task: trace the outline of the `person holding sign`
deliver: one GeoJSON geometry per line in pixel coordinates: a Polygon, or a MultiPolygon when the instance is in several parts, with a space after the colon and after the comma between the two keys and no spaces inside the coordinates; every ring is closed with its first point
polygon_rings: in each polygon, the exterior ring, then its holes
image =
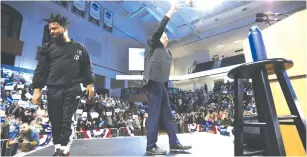
{"type": "Polygon", "coordinates": [[[166,151],[163,150],[156,145],[158,133],[160,118],[161,117],[166,130],[169,137],[170,150],[184,150],[191,149],[191,146],[185,146],[181,145],[176,135],[173,123],[173,115],[170,106],[168,91],[166,87],[167,83],[169,80],[170,70],[172,59],[171,53],[169,51],[166,47],[168,42],[167,34],[164,31],[167,24],[171,17],[177,10],[176,4],[173,4],[171,8],[159,24],[153,33],[149,38],[145,49],[144,76],[143,80],[145,80],[144,87],[147,91],[148,97],[148,115],[146,127],[147,131],[147,146],[146,151],[148,154],[159,155],[165,155],[166,151]]]}
{"type": "Polygon", "coordinates": [[[79,99],[82,95],[82,89],[80,83],[83,83],[90,101],[94,94],[94,89],[93,85],[95,81],[91,65],[91,62],[87,51],[83,45],[70,39],[68,35],[67,27],[68,23],[67,18],[58,14],[55,17],[52,13],[50,18],[45,20],[49,25],[50,35],[52,36],[52,40],[44,44],[38,54],[38,62],[34,74],[32,84],[34,91],[32,99],[32,103],[38,105],[42,96],[41,89],[47,85],[48,114],[52,127],[52,132],[53,142],[55,146],[55,151],[54,156],[68,156],[71,142],[74,134],[72,128],[73,123],[72,118],[77,110],[79,99]]]}

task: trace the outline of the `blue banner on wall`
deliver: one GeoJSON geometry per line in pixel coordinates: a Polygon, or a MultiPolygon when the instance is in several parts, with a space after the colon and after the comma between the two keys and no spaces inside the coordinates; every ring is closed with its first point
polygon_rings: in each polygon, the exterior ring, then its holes
{"type": "Polygon", "coordinates": [[[110,32],[112,32],[113,28],[113,13],[110,12],[106,9],[104,9],[104,27],[103,25],[104,29],[105,29],[110,32]]]}
{"type": "Polygon", "coordinates": [[[85,16],[86,5],[86,1],[82,0],[83,1],[73,1],[72,12],[77,13],[75,14],[79,15],[84,18],[85,16]]]}
{"type": "Polygon", "coordinates": [[[65,1],[57,0],[53,2],[55,2],[55,3],[67,9],[68,7],[68,1],[65,1]]]}
{"type": "Polygon", "coordinates": [[[100,14],[101,10],[100,12],[101,9],[100,4],[98,2],[94,2],[92,1],[90,5],[89,21],[97,25],[98,26],[100,26],[100,16],[101,12],[100,14]]]}

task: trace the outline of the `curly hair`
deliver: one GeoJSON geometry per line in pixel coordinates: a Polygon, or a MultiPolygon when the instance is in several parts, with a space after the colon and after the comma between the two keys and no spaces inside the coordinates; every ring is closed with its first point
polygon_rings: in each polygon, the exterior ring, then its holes
{"type": "Polygon", "coordinates": [[[49,19],[44,19],[42,20],[48,23],[51,23],[56,22],[63,27],[67,27],[68,23],[69,25],[68,18],[66,16],[62,16],[61,14],[54,15],[52,12],[49,19]]]}

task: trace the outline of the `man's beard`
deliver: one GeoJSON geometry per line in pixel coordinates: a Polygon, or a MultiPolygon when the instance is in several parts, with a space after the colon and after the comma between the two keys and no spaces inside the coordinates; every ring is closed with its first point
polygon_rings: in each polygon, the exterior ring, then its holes
{"type": "Polygon", "coordinates": [[[23,130],[22,129],[21,134],[26,135],[28,133],[28,129],[27,131],[23,130]]]}
{"type": "Polygon", "coordinates": [[[65,39],[64,38],[64,34],[62,33],[58,34],[57,36],[53,37],[52,36],[52,40],[56,42],[57,44],[61,44],[64,43],[65,39]]]}

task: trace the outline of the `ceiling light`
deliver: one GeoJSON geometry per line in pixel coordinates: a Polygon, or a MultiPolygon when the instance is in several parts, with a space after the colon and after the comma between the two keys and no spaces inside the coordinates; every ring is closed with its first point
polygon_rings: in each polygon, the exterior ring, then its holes
{"type": "Polygon", "coordinates": [[[178,4],[179,0],[170,0],[168,1],[172,4],[178,4]]]}
{"type": "MultiPolygon", "coordinates": [[[[224,0],[192,0],[193,6],[192,8],[198,10],[202,11],[206,10],[210,9],[208,10],[212,9],[222,2],[224,0]]],[[[184,1],[184,2],[181,0],[168,0],[170,4],[177,4],[179,6],[183,6],[181,5],[186,6],[188,2],[189,1],[184,1]]]]}
{"type": "MultiPolygon", "coordinates": [[[[202,10],[212,9],[222,2],[224,0],[195,0],[195,3],[197,3],[198,8],[202,10]]],[[[195,5],[196,7],[196,4],[195,5]]]]}
{"type": "Polygon", "coordinates": [[[232,42],[234,43],[239,43],[243,41],[241,40],[237,40],[237,41],[232,42]]]}
{"type": "Polygon", "coordinates": [[[225,45],[218,45],[217,48],[220,48],[224,46],[225,45]]]}

